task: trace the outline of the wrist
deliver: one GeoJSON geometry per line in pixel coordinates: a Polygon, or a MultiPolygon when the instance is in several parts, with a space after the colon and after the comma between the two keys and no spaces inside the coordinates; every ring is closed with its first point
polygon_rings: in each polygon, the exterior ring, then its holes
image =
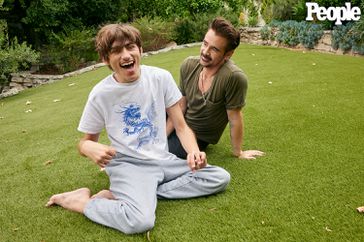
{"type": "Polygon", "coordinates": [[[88,145],[89,142],[93,142],[89,140],[82,140],[79,144],[79,153],[84,156],[88,156],[87,153],[87,148],[86,150],[87,146],[85,149],[85,145],[88,145]]]}
{"type": "Polygon", "coordinates": [[[238,150],[233,150],[233,155],[237,157],[240,157],[243,151],[240,149],[238,150]]]}

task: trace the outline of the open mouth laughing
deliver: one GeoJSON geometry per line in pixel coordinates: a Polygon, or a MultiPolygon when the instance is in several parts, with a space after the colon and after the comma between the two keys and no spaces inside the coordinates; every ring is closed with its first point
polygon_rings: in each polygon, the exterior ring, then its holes
{"type": "Polygon", "coordinates": [[[120,67],[123,69],[132,69],[134,67],[135,63],[135,61],[128,61],[130,62],[126,62],[122,64],[120,64],[120,67]]]}

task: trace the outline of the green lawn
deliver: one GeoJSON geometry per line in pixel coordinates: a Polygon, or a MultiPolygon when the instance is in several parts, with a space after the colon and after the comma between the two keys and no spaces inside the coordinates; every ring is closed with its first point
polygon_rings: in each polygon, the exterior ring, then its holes
{"type": "MultiPolygon", "coordinates": [[[[209,162],[223,167],[231,173],[232,181],[226,192],[206,198],[175,201],[158,201],[156,227],[150,233],[151,241],[173,242],[178,241],[207,241],[360,241],[364,241],[364,215],[356,213],[356,207],[364,205],[364,58],[288,50],[277,48],[243,45],[236,52],[233,59],[247,74],[249,78],[247,105],[244,109],[245,125],[245,149],[260,149],[266,152],[266,156],[253,161],[239,160],[231,157],[229,133],[227,128],[219,144],[208,148],[209,162]]],[[[88,94],[92,87],[110,72],[106,67],[52,84],[25,91],[16,96],[0,100],[0,192],[0,241],[147,241],[146,234],[127,236],[112,229],[93,223],[83,216],[57,207],[47,209],[43,206],[52,194],[87,186],[94,192],[108,187],[108,179],[92,162],[78,154],[76,145],[81,135],[76,128],[88,94]]],[[[186,56],[198,54],[198,46],[147,57],[142,61],[146,64],[166,68],[178,79],[179,65],[186,56]]],[[[108,142],[104,134],[101,142],[108,142]]]]}

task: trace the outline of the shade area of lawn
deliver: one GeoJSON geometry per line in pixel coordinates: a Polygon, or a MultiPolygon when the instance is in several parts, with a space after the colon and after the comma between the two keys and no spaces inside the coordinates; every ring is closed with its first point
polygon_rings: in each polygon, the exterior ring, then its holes
{"type": "MultiPolygon", "coordinates": [[[[245,119],[245,149],[263,149],[267,156],[251,161],[232,158],[228,128],[218,144],[208,148],[209,163],[222,166],[232,174],[232,181],[226,192],[206,198],[172,201],[158,201],[156,226],[150,233],[150,241],[234,241],[364,241],[364,215],[357,213],[355,208],[364,204],[364,58],[307,52],[249,45],[241,45],[232,59],[249,75],[249,88],[246,106],[243,111],[245,119]]],[[[81,135],[76,128],[88,94],[92,87],[110,72],[107,67],[37,88],[25,91],[16,96],[0,100],[0,228],[0,241],[147,241],[146,233],[132,236],[126,236],[112,229],[93,223],[83,216],[57,207],[47,209],[43,206],[52,194],[87,186],[94,192],[108,188],[108,179],[92,162],[77,153],[76,144],[81,135]]],[[[199,47],[194,47],[151,56],[142,60],[145,64],[158,66],[169,70],[178,82],[179,65],[186,56],[198,54],[199,47]]],[[[107,138],[103,134],[101,141],[107,143],[107,138]]]]}

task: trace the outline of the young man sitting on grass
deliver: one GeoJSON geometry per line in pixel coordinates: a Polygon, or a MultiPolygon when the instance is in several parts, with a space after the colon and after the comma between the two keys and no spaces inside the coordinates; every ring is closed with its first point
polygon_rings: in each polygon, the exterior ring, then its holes
{"type": "Polygon", "coordinates": [[[102,27],[96,38],[96,48],[102,60],[112,69],[113,73],[97,84],[91,92],[82,115],[78,129],[85,134],[79,143],[79,150],[81,154],[93,160],[96,164],[105,169],[110,181],[110,190],[104,190],[92,196],[88,188],[82,188],[69,192],[53,195],[48,202],[46,206],[59,205],[66,209],[84,214],[91,220],[100,224],[117,229],[126,234],[140,233],[152,229],[155,221],[155,212],[158,198],[173,199],[181,199],[205,196],[223,191],[231,179],[228,172],[219,167],[208,165],[205,153],[200,151],[193,133],[186,123],[178,102],[181,98],[181,94],[170,73],[165,70],[155,67],[141,65],[141,39],[139,31],[130,25],[122,24],[110,24],[102,27]],[[188,152],[187,160],[183,160],[168,152],[168,148],[165,122],[167,113],[172,122],[184,148],[188,152]],[[111,145],[105,145],[97,142],[102,128],[106,129],[111,145]]]}

